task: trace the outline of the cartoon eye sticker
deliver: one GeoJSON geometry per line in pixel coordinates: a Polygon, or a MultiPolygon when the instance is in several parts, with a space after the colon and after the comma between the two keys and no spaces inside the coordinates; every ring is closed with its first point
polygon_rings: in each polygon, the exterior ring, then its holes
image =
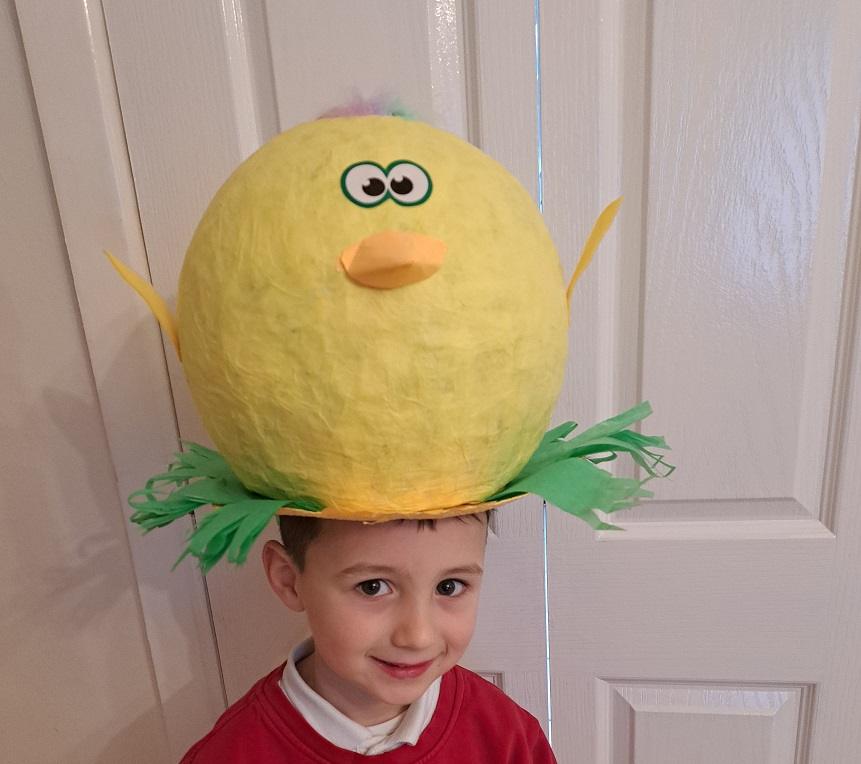
{"type": "Polygon", "coordinates": [[[352,165],[345,170],[341,178],[341,186],[344,193],[351,202],[363,207],[373,207],[383,202],[388,196],[388,181],[385,170],[374,162],[361,162],[352,165]]]}
{"type": "Polygon", "coordinates": [[[431,179],[424,169],[415,163],[407,161],[398,161],[389,166],[386,173],[390,195],[396,203],[406,206],[412,206],[420,204],[429,197],[432,189],[431,179]]]}
{"type": "Polygon", "coordinates": [[[422,167],[411,161],[399,160],[384,168],[374,162],[366,161],[352,164],[341,175],[341,187],[344,194],[350,201],[362,207],[375,207],[390,198],[398,204],[404,206],[414,206],[422,203],[428,199],[432,190],[432,183],[429,175],[422,167]]]}

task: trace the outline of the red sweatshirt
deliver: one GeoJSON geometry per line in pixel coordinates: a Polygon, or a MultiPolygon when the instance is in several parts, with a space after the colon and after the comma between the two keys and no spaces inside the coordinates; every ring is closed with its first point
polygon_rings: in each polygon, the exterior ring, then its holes
{"type": "Polygon", "coordinates": [[[457,666],[443,676],[438,703],[431,720],[415,746],[406,745],[382,754],[366,756],[337,747],[319,735],[291,705],[278,684],[284,667],[280,667],[259,681],[221,716],[210,733],[193,746],[180,764],[371,764],[556,764],[556,760],[536,719],[521,708],[496,687],[470,671],[457,666]]]}

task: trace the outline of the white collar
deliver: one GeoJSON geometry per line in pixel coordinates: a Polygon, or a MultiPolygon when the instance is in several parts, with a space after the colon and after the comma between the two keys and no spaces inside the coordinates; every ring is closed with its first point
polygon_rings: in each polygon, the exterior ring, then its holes
{"type": "Polygon", "coordinates": [[[280,684],[281,688],[291,703],[310,726],[323,737],[340,748],[366,755],[373,755],[383,753],[405,744],[414,746],[432,718],[438,701],[441,678],[437,678],[427,689],[423,695],[414,702],[400,715],[388,721],[369,727],[358,724],[342,713],[308,686],[297,671],[296,664],[314,651],[313,639],[308,638],[294,647],[284,667],[280,684]]]}

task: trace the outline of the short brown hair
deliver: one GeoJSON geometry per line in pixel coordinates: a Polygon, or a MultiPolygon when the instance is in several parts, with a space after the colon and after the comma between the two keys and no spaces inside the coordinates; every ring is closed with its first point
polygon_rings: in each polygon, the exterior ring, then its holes
{"type": "MultiPolygon", "coordinates": [[[[325,522],[345,522],[341,520],[327,520],[323,518],[307,516],[278,515],[278,521],[282,544],[288,554],[300,571],[304,570],[306,553],[309,546],[321,533],[325,522]]],[[[419,531],[426,528],[435,529],[437,519],[418,519],[413,522],[417,522],[419,531]]],[[[487,516],[488,526],[494,509],[485,512],[456,516],[460,520],[465,520],[465,518],[487,516]]],[[[401,519],[389,522],[405,522],[401,519]]]]}

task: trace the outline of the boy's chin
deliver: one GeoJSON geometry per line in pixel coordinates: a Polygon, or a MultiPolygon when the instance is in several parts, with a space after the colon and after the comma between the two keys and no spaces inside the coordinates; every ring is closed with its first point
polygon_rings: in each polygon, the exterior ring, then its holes
{"type": "Polygon", "coordinates": [[[433,680],[428,681],[424,681],[420,683],[413,683],[409,686],[386,686],[378,687],[375,694],[378,700],[388,705],[395,706],[408,706],[417,701],[427,690],[433,680]]]}

